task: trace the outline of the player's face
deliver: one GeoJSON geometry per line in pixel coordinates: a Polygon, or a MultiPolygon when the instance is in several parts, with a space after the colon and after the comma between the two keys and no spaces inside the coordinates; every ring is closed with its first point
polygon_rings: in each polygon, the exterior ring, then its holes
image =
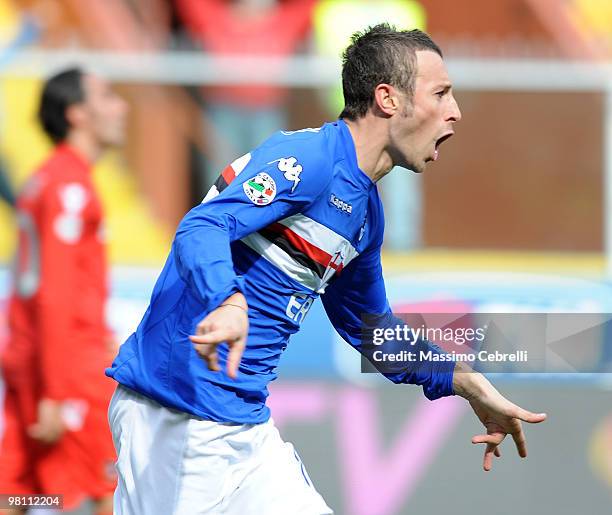
{"type": "Polygon", "coordinates": [[[461,119],[461,113],[452,94],[451,85],[445,65],[441,57],[433,51],[416,51],[417,73],[412,100],[408,95],[402,95],[399,113],[392,117],[390,130],[391,144],[390,152],[394,163],[419,173],[424,171],[427,163],[438,158],[440,144],[454,134],[453,124],[461,119]]]}
{"type": "Polygon", "coordinates": [[[114,92],[106,81],[94,75],[86,75],[83,79],[83,86],[85,94],[85,100],[84,105],[88,127],[101,146],[114,146],[122,144],[125,138],[126,119],[128,110],[126,102],[114,92]]]}

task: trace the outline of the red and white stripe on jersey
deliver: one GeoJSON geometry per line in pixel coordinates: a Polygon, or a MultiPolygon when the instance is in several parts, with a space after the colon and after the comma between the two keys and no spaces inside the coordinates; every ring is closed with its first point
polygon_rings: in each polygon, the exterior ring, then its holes
{"type": "Polygon", "coordinates": [[[296,214],[271,225],[242,239],[245,244],[304,286],[319,293],[323,292],[325,287],[334,274],[338,274],[358,253],[348,240],[324,225],[302,214],[296,214]]]}
{"type": "MultiPolygon", "coordinates": [[[[329,280],[359,254],[348,240],[327,227],[302,214],[297,214],[279,221],[245,237],[241,241],[302,285],[321,294],[329,280]]],[[[237,159],[225,168],[202,202],[207,202],[221,193],[245,168],[252,158],[250,153],[237,159]]]]}
{"type": "Polygon", "coordinates": [[[204,203],[220,194],[245,168],[251,159],[251,154],[247,153],[234,161],[225,168],[214,184],[207,193],[201,203],[204,203]]]}
{"type": "Polygon", "coordinates": [[[311,290],[316,291],[319,286],[321,280],[316,273],[309,268],[301,264],[274,243],[263,236],[259,233],[255,232],[241,239],[241,241],[253,250],[285,273],[290,277],[311,290]]]}

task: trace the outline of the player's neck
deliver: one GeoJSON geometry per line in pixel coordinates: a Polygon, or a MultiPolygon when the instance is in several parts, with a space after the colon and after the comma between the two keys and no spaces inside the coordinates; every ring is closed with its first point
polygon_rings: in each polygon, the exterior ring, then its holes
{"type": "Polygon", "coordinates": [[[366,117],[355,120],[345,120],[351,134],[356,151],[358,164],[359,168],[375,182],[379,180],[391,171],[393,165],[391,157],[387,151],[387,138],[385,128],[379,119],[375,117],[366,115],[366,117]]]}
{"type": "Polygon", "coordinates": [[[71,131],[68,135],[65,141],[68,145],[76,151],[88,162],[93,166],[102,155],[103,149],[97,140],[86,133],[82,131],[71,131]]]}

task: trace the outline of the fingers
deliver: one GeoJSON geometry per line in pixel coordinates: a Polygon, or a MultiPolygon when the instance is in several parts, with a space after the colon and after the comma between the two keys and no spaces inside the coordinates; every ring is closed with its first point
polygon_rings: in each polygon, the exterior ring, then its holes
{"type": "Polygon", "coordinates": [[[188,336],[199,355],[206,361],[209,369],[218,372],[221,368],[219,364],[218,344],[227,343],[229,350],[227,357],[227,373],[230,378],[236,379],[241,359],[246,343],[246,339],[248,332],[248,319],[244,309],[231,310],[218,308],[206,316],[196,327],[196,334],[188,336]]]}
{"type": "Polygon", "coordinates": [[[28,434],[32,439],[37,440],[43,443],[51,443],[53,440],[52,435],[48,434],[43,427],[39,424],[33,424],[27,430],[28,434]]]}
{"type": "Polygon", "coordinates": [[[210,371],[219,371],[220,367],[218,363],[218,356],[216,348],[216,345],[208,344],[200,344],[196,343],[194,346],[197,353],[204,359],[210,371]]]}
{"type": "MultiPolygon", "coordinates": [[[[528,423],[540,423],[547,419],[547,414],[543,413],[533,413],[517,406],[515,406],[510,415],[515,418],[528,423]]],[[[518,429],[512,433],[512,437],[515,443],[518,453],[521,458],[527,458],[527,451],[526,438],[521,425],[519,421],[518,425],[518,429]]]]}
{"type": "Polygon", "coordinates": [[[234,379],[236,378],[239,366],[246,342],[244,339],[240,339],[235,342],[231,343],[229,353],[227,360],[227,369],[229,377],[234,379]]]}
{"type": "Polygon", "coordinates": [[[512,434],[512,437],[516,445],[519,456],[523,458],[527,457],[526,439],[521,426],[518,431],[512,434]]]}
{"type": "Polygon", "coordinates": [[[540,423],[547,419],[547,413],[534,413],[513,404],[513,409],[510,410],[509,415],[514,418],[517,418],[525,422],[532,423],[540,423]]]}
{"type": "Polygon", "coordinates": [[[188,336],[193,343],[202,344],[217,344],[226,341],[234,341],[238,336],[237,331],[230,329],[218,329],[207,332],[203,332],[206,330],[198,328],[198,334],[188,336]]]}
{"type": "Polygon", "coordinates": [[[27,432],[30,437],[37,440],[41,440],[44,435],[44,434],[40,425],[38,424],[33,424],[27,428],[27,432]]]}
{"type": "MultiPolygon", "coordinates": [[[[221,370],[218,360],[217,345],[221,342],[230,340],[230,339],[234,332],[229,330],[216,330],[205,334],[191,335],[188,337],[194,344],[195,349],[198,353],[206,362],[209,370],[217,372],[221,370]]],[[[199,326],[198,328],[198,332],[202,330],[199,326]]],[[[235,378],[235,373],[231,377],[235,378]]]]}
{"type": "Polygon", "coordinates": [[[486,447],[484,452],[483,463],[483,469],[488,472],[492,469],[493,455],[501,459],[501,452],[498,445],[488,443],[486,447]]]}
{"type": "Polygon", "coordinates": [[[37,421],[27,428],[27,432],[30,437],[43,443],[48,444],[56,442],[62,435],[65,429],[61,411],[61,404],[57,401],[45,398],[39,401],[37,409],[38,411],[37,421]]]}
{"type": "Polygon", "coordinates": [[[540,423],[547,419],[547,413],[540,413],[536,414],[523,409],[521,409],[521,413],[519,417],[521,420],[530,423],[540,423]]]}
{"type": "Polygon", "coordinates": [[[47,427],[42,424],[38,423],[32,425],[28,427],[27,432],[29,436],[33,439],[46,444],[50,444],[56,442],[60,437],[62,433],[61,428],[47,427]]]}
{"type": "Polygon", "coordinates": [[[486,471],[491,471],[493,458],[495,456],[499,458],[501,457],[501,453],[499,446],[506,436],[504,433],[494,433],[492,434],[475,435],[472,439],[472,444],[480,444],[485,443],[486,447],[484,452],[483,463],[483,469],[486,471]]]}
{"type": "MultiPolygon", "coordinates": [[[[208,342],[202,340],[214,333],[209,333],[205,335],[197,335],[189,337],[198,353],[207,363],[209,370],[213,371],[217,371],[221,370],[218,360],[217,346],[218,342],[208,342]]],[[[227,361],[227,370],[228,376],[234,379],[236,378],[239,366],[246,342],[245,338],[240,338],[234,341],[229,341],[229,339],[224,337],[221,341],[228,341],[229,350],[227,361]]],[[[216,331],[217,334],[229,334],[229,331],[216,331]]],[[[218,336],[213,335],[213,339],[217,339],[218,336]]]]}
{"type": "Polygon", "coordinates": [[[487,472],[491,470],[494,453],[495,449],[497,448],[497,446],[492,444],[487,444],[484,454],[483,463],[483,469],[487,472]]]}
{"type": "MultiPolygon", "coordinates": [[[[483,461],[483,469],[486,471],[490,471],[492,466],[493,456],[501,458],[501,451],[499,447],[506,435],[505,433],[496,432],[496,433],[476,435],[472,438],[472,444],[486,444],[483,461]]],[[[525,435],[521,426],[519,426],[518,430],[512,433],[511,435],[515,443],[519,456],[523,458],[527,458],[527,448],[525,435]]]]}
{"type": "Polygon", "coordinates": [[[497,446],[503,441],[505,437],[505,433],[501,433],[497,432],[499,433],[485,434],[477,435],[472,438],[472,444],[479,444],[483,443],[490,444],[497,446]]]}

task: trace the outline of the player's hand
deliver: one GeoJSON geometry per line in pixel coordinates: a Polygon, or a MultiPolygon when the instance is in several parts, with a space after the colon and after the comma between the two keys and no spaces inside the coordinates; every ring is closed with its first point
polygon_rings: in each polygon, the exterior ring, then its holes
{"type": "Polygon", "coordinates": [[[44,444],[52,444],[58,441],[61,437],[65,430],[65,426],[62,418],[61,407],[61,403],[57,401],[49,399],[41,399],[38,404],[38,419],[36,423],[28,427],[28,433],[30,437],[44,444]]]}
{"type": "Polygon", "coordinates": [[[243,294],[237,293],[225,300],[221,305],[206,316],[196,327],[196,334],[189,337],[198,353],[206,362],[210,370],[220,371],[217,348],[220,343],[227,342],[229,349],[227,361],[227,372],[230,378],[236,378],[239,365],[246,343],[248,328],[247,304],[243,294]]]}
{"type": "Polygon", "coordinates": [[[485,377],[478,373],[463,371],[459,366],[459,373],[455,372],[454,383],[455,392],[468,400],[472,408],[486,429],[486,434],[475,435],[472,439],[472,444],[486,444],[482,466],[485,471],[490,471],[492,467],[493,456],[501,457],[499,446],[508,434],[512,436],[519,455],[523,458],[527,457],[526,439],[523,430],[521,421],[532,423],[540,423],[546,419],[547,415],[543,413],[538,414],[530,412],[512,403],[497,391],[485,377]]]}

